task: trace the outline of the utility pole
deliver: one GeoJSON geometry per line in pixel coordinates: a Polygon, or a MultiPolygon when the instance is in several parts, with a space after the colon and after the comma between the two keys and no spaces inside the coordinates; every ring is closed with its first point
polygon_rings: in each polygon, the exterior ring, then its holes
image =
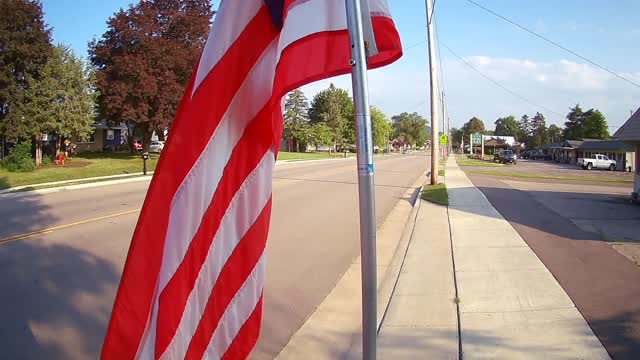
{"type": "Polygon", "coordinates": [[[439,146],[438,133],[438,127],[437,90],[438,86],[437,81],[434,36],[433,21],[432,23],[433,5],[432,0],[425,0],[426,8],[428,46],[430,82],[431,125],[432,144],[431,149],[431,171],[430,184],[435,186],[438,182],[439,146]]]}
{"type": "MultiPolygon", "coordinates": [[[[442,91],[442,117],[443,115],[442,126],[443,124],[442,130],[443,134],[447,134],[447,126],[446,121],[447,117],[446,112],[446,108],[445,93],[446,92],[442,91]]],[[[443,160],[446,157],[448,148],[446,144],[445,144],[443,145],[442,146],[442,156],[443,160]]]]}

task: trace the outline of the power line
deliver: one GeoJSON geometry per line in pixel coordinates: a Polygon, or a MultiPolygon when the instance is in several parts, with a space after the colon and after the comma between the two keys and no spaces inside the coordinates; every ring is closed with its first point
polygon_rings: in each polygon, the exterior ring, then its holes
{"type": "Polygon", "coordinates": [[[403,52],[410,49],[418,46],[423,44],[427,42],[427,40],[424,40],[419,42],[404,48],[403,47],[403,52]]]}
{"type": "Polygon", "coordinates": [[[440,74],[442,86],[442,92],[445,92],[445,88],[443,72],[443,63],[441,59],[441,53],[439,37],[438,35],[439,33],[437,26],[437,20],[434,24],[436,38],[436,42],[438,46],[438,63],[440,71],[440,74]]]}
{"type": "Polygon", "coordinates": [[[466,1],[487,12],[517,27],[559,48],[589,63],[630,84],[640,88],[640,84],[626,78],[591,60],[567,48],[562,45],[531,30],[489,9],[477,3],[472,0],[466,0],[466,1]]]}
{"type": "Polygon", "coordinates": [[[501,88],[516,97],[526,102],[531,105],[545,110],[548,112],[561,117],[564,118],[565,116],[548,108],[538,104],[534,103],[528,99],[504,86],[492,78],[482,72],[456,53],[442,41],[442,46],[443,46],[464,64],[470,68],[495,85],[501,88]]]}
{"type": "MultiPolygon", "coordinates": [[[[432,7],[432,11],[430,15],[429,14],[428,24],[431,23],[433,16],[435,12],[435,10],[436,0],[433,0],[432,7]]],[[[432,0],[428,0],[426,1],[430,1],[432,0]]]]}

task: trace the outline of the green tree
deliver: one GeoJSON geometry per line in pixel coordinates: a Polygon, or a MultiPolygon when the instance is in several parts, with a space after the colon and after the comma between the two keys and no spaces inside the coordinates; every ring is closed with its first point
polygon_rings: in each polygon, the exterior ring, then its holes
{"type": "Polygon", "coordinates": [[[574,108],[571,108],[569,112],[566,117],[565,127],[563,130],[563,136],[565,140],[576,140],[584,138],[584,113],[579,104],[576,104],[574,108]]]}
{"type": "Polygon", "coordinates": [[[463,129],[451,128],[452,146],[455,148],[459,148],[461,145],[463,140],[464,134],[463,129]]]}
{"type": "Polygon", "coordinates": [[[486,129],[483,121],[476,117],[472,117],[468,122],[463,125],[462,129],[464,134],[468,135],[476,133],[484,134],[486,133],[486,129]]]}
{"type": "Polygon", "coordinates": [[[333,142],[333,134],[332,130],[329,126],[324,123],[317,123],[309,126],[307,133],[307,142],[315,146],[317,152],[317,147],[321,145],[326,146],[330,146],[333,142]]]}
{"type": "Polygon", "coordinates": [[[336,88],[334,84],[330,84],[329,88],[322,91],[315,95],[308,112],[311,123],[323,123],[332,129],[333,143],[335,149],[354,143],[355,139],[353,101],[347,92],[341,88],[336,88]]]}
{"type": "Polygon", "coordinates": [[[291,144],[294,143],[297,150],[299,153],[301,151],[300,147],[301,143],[305,143],[306,138],[308,135],[308,124],[309,120],[308,115],[308,102],[304,94],[300,89],[296,89],[287,95],[285,102],[285,108],[283,116],[284,122],[283,137],[287,140],[288,151],[291,151],[291,144]]]}
{"type": "Polygon", "coordinates": [[[404,143],[412,147],[414,146],[418,147],[423,146],[427,142],[426,123],[427,123],[426,119],[415,112],[411,114],[404,112],[400,114],[392,117],[394,134],[394,138],[402,139],[404,143]]]}
{"type": "Polygon", "coordinates": [[[591,109],[584,113],[584,129],[583,138],[596,139],[607,139],[610,137],[606,120],[603,114],[599,110],[595,109],[591,109]]]}
{"type": "Polygon", "coordinates": [[[22,124],[28,124],[32,136],[36,137],[35,165],[40,166],[42,159],[42,134],[59,134],[56,146],[56,152],[60,150],[60,138],[74,135],[80,138],[88,136],[91,130],[91,124],[95,121],[92,89],[82,61],[74,55],[70,48],[58,44],[54,49],[53,54],[42,70],[40,79],[31,79],[25,93],[30,100],[29,106],[24,108],[23,115],[25,119],[22,124]]]}
{"type": "Polygon", "coordinates": [[[382,149],[386,147],[393,131],[393,126],[389,121],[384,113],[380,110],[372,106],[371,111],[372,128],[373,138],[373,142],[374,146],[377,146],[382,149]]]}
{"type": "Polygon", "coordinates": [[[546,137],[551,143],[558,142],[561,140],[562,136],[562,129],[560,129],[557,125],[553,124],[551,124],[548,128],[547,130],[546,137]]]}
{"type": "MultiPolygon", "coordinates": [[[[40,79],[42,70],[51,55],[52,49],[50,41],[51,31],[44,22],[41,1],[31,0],[0,0],[0,137],[16,142],[20,139],[31,139],[34,135],[33,122],[25,116],[25,110],[32,106],[32,102],[27,93],[30,84],[40,79]]],[[[4,156],[4,148],[0,153],[4,156]]]]}
{"type": "Polygon", "coordinates": [[[107,29],[100,39],[90,43],[90,58],[96,72],[96,86],[99,92],[98,103],[101,116],[111,122],[125,122],[129,128],[129,142],[132,149],[133,135],[137,133],[143,134],[145,150],[147,150],[153,131],[160,135],[170,126],[208,36],[212,13],[210,0],[140,0],[126,10],[122,9],[107,21],[107,29]]]}
{"type": "Polygon", "coordinates": [[[524,114],[518,123],[519,129],[517,135],[517,140],[522,143],[529,144],[533,132],[532,127],[531,120],[528,115],[524,114]]]}
{"type": "Polygon", "coordinates": [[[495,122],[495,129],[494,134],[498,136],[511,136],[516,137],[518,133],[519,128],[518,123],[512,115],[507,117],[498,118],[495,122]]]}
{"type": "Polygon", "coordinates": [[[531,119],[531,123],[532,133],[530,144],[528,144],[530,148],[539,148],[548,141],[547,138],[547,134],[546,121],[544,115],[536,111],[536,115],[531,119]]]}

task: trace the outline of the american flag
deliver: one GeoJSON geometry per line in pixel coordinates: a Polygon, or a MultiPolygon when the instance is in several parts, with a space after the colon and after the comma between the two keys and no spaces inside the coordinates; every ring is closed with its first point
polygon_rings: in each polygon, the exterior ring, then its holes
{"type": "MultiPolygon", "coordinates": [[[[102,351],[102,359],[245,359],[255,345],[260,332],[265,268],[265,248],[270,222],[272,191],[272,174],[282,129],[281,99],[287,92],[310,82],[349,72],[350,49],[344,0],[226,0],[221,3],[197,68],[179,107],[168,142],[148,191],[130,247],[102,351]]],[[[401,57],[401,45],[386,0],[370,0],[368,4],[377,53],[368,60],[370,69],[388,64],[401,57]]]]}

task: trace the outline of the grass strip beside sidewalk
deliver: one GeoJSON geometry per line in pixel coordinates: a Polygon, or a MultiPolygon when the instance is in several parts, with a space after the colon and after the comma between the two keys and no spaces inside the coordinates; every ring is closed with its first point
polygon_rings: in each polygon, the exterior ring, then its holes
{"type": "Polygon", "coordinates": [[[504,167],[505,165],[500,163],[496,163],[492,160],[471,159],[463,156],[457,156],[456,159],[458,165],[462,167],[468,166],[481,167],[504,167]]]}
{"type": "Polygon", "coordinates": [[[426,201],[440,205],[445,206],[449,206],[448,199],[448,195],[446,185],[443,183],[435,185],[425,185],[421,194],[421,198],[426,201]]]}
{"type": "Polygon", "coordinates": [[[593,182],[616,183],[633,183],[634,179],[623,179],[600,177],[565,176],[563,175],[549,175],[529,173],[518,172],[499,170],[466,170],[465,173],[472,175],[482,175],[487,176],[508,177],[520,178],[539,179],[562,180],[593,182]]]}

